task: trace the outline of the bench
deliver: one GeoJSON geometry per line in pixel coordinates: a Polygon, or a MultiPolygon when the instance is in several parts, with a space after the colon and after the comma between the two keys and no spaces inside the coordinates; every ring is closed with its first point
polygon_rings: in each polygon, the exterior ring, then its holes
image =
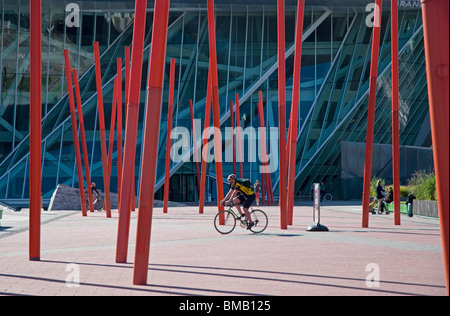
{"type": "MultiPolygon", "coordinates": [[[[400,198],[400,212],[403,213],[407,214],[408,213],[407,208],[407,206],[405,202],[407,201],[407,198],[402,198],[404,197],[400,198]]],[[[385,209],[390,212],[394,212],[394,204],[393,202],[391,203],[385,203],[385,209]]]]}

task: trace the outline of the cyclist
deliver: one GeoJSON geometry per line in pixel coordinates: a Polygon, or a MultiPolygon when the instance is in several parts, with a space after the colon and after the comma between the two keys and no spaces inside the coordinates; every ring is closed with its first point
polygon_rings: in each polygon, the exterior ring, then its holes
{"type": "MultiPolygon", "coordinates": [[[[92,182],[91,187],[91,192],[94,196],[95,199],[95,196],[100,196],[100,194],[96,187],[96,186],[95,182],[92,182]]],[[[86,188],[85,191],[86,197],[88,192],[88,190],[87,192],[88,188],[86,188]]]]}
{"type": "Polygon", "coordinates": [[[247,219],[247,229],[253,228],[254,224],[252,221],[250,214],[248,210],[251,205],[254,201],[256,196],[254,190],[250,181],[242,179],[236,179],[236,176],[234,174],[230,174],[227,179],[230,184],[230,190],[225,197],[221,202],[222,204],[229,205],[232,201],[236,207],[241,215],[242,215],[240,204],[244,205],[243,206],[243,210],[247,219]]]}
{"type": "Polygon", "coordinates": [[[91,186],[92,194],[94,194],[94,190],[96,194],[99,195],[100,195],[99,191],[96,189],[96,185],[95,182],[92,182],[91,186]]]}

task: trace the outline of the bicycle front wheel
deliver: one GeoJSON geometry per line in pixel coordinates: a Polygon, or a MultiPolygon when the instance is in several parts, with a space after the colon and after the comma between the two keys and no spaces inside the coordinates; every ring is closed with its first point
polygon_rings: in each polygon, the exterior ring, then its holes
{"type": "Polygon", "coordinates": [[[215,217],[214,222],[214,226],[217,231],[222,234],[227,234],[231,233],[234,229],[236,225],[236,219],[232,212],[228,210],[226,210],[219,212],[215,217]],[[224,224],[222,225],[220,224],[219,219],[222,214],[224,217],[224,224]]]}
{"type": "Polygon", "coordinates": [[[267,228],[268,224],[268,218],[266,214],[262,210],[256,209],[250,213],[253,223],[254,221],[254,225],[250,230],[254,233],[260,233],[264,231],[267,228]]]}

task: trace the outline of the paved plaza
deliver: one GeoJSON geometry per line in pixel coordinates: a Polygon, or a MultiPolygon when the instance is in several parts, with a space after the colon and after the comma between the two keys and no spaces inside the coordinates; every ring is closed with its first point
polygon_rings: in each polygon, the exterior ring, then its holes
{"type": "Polygon", "coordinates": [[[88,213],[88,217],[82,217],[80,212],[68,211],[42,212],[41,245],[41,261],[28,261],[28,210],[4,213],[0,228],[0,295],[158,295],[255,296],[338,295],[352,296],[397,295],[446,295],[445,281],[439,223],[437,219],[401,216],[401,226],[393,226],[393,215],[370,215],[370,228],[361,228],[361,203],[342,203],[323,204],[321,208],[321,222],[329,228],[330,232],[308,232],[304,229],[312,223],[312,205],[295,206],[294,225],[285,230],[279,229],[279,207],[262,206],[269,216],[269,227],[263,234],[255,235],[239,227],[229,235],[221,235],[214,229],[213,222],[217,207],[205,207],[205,214],[198,214],[198,207],[169,208],[168,214],[163,214],[161,208],[154,208],[148,279],[148,285],[136,286],[132,284],[137,211],[132,213],[128,262],[124,264],[115,264],[118,214],[114,209],[112,218],[107,219],[104,212],[88,213]]]}

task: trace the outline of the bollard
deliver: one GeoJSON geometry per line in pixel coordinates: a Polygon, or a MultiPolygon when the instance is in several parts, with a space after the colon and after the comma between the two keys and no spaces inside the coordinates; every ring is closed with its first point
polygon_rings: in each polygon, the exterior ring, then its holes
{"type": "Polygon", "coordinates": [[[314,183],[314,195],[313,216],[313,223],[304,230],[308,231],[329,231],[329,229],[325,226],[320,224],[320,188],[319,183],[314,183]],[[316,209],[317,211],[317,222],[316,219],[316,209]]]}

